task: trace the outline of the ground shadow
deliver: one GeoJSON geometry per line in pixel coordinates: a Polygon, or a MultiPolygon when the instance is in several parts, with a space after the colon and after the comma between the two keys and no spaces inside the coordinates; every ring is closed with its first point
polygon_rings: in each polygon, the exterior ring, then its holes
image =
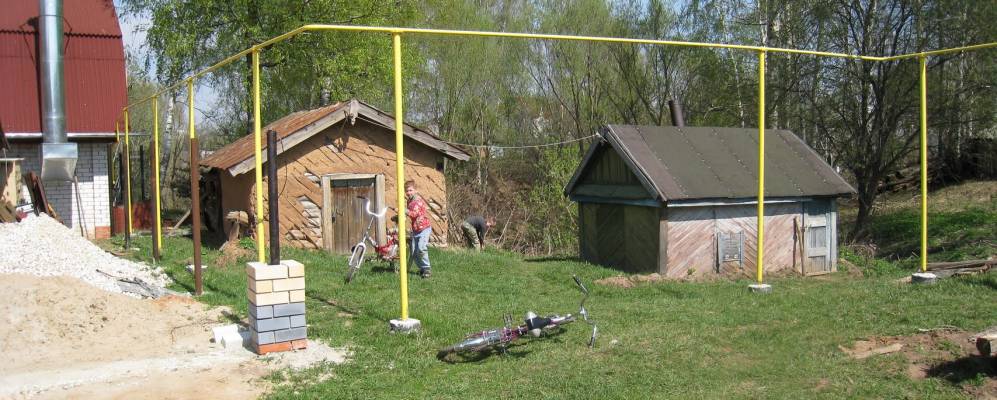
{"type": "Polygon", "coordinates": [[[962,384],[969,380],[977,379],[978,376],[987,376],[993,378],[997,378],[997,365],[994,358],[978,355],[972,355],[932,366],[926,373],[930,376],[944,379],[954,384],[962,384]]]}
{"type": "MultiPolygon", "coordinates": [[[[354,316],[362,316],[360,315],[368,316],[359,309],[348,307],[335,300],[320,295],[312,291],[306,291],[306,296],[316,301],[320,302],[324,305],[332,307],[342,313],[345,313],[354,316]]],[[[389,318],[379,317],[372,317],[373,319],[381,321],[386,324],[389,322],[389,318]]]]}
{"type": "Polygon", "coordinates": [[[448,364],[456,364],[475,363],[485,360],[494,356],[511,357],[518,359],[524,358],[533,351],[523,348],[526,343],[515,343],[506,346],[504,349],[498,348],[489,348],[478,351],[470,351],[454,353],[442,352],[437,353],[437,359],[448,364]]]}

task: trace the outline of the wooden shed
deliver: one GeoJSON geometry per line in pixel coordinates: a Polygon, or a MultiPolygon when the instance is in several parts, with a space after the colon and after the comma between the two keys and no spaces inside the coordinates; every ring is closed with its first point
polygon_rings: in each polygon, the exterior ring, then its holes
{"type": "MultiPolygon", "coordinates": [[[[670,127],[610,125],[601,131],[601,139],[592,145],[565,189],[565,194],[579,205],[579,256],[588,261],[632,272],[656,272],[671,277],[693,277],[714,274],[726,275],[753,274],[756,269],[757,239],[757,128],[670,127]]],[[[808,275],[836,271],[837,197],[854,193],[854,189],[794,133],[783,130],[766,130],[765,247],[764,271],[794,271],[808,275]]]]}
{"type": "MultiPolygon", "coordinates": [[[[266,126],[262,131],[276,130],[277,138],[280,234],[285,241],[296,246],[308,248],[323,248],[340,253],[347,253],[360,237],[369,219],[362,209],[358,196],[367,197],[379,206],[396,206],[397,194],[394,117],[359,100],[354,99],[311,110],[296,112],[266,126]]],[[[208,169],[204,177],[206,220],[218,226],[230,211],[243,211],[254,215],[255,187],[253,137],[252,133],[216,151],[201,161],[201,166],[208,169]]],[[[447,208],[446,185],[443,172],[448,160],[466,161],[470,157],[467,153],[444,142],[432,133],[407,124],[404,128],[405,179],[414,181],[431,210],[434,245],[447,245],[447,208]]],[[[396,214],[391,211],[375,224],[378,241],[384,240],[385,220],[396,214]]],[[[264,208],[267,203],[267,193],[264,189],[264,208]]]]}

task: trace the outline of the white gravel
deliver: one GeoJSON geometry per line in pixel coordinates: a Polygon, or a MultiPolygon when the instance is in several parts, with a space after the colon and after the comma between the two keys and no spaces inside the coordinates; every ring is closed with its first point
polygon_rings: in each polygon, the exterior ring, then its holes
{"type": "Polygon", "coordinates": [[[44,214],[37,216],[32,215],[18,223],[0,223],[0,273],[17,273],[41,276],[54,276],[61,275],[75,277],[104,290],[118,293],[122,292],[116,283],[116,279],[105,274],[110,274],[117,278],[138,278],[150,284],[161,287],[166,286],[170,281],[161,269],[115,257],[84,238],[77,232],[72,230],[44,214]]]}

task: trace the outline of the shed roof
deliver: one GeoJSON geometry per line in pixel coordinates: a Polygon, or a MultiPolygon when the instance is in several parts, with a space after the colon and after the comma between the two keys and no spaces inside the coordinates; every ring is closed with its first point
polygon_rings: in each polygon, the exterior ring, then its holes
{"type": "MultiPolygon", "coordinates": [[[[288,150],[297,144],[335,124],[348,118],[352,120],[358,117],[389,130],[394,130],[394,117],[359,100],[353,99],[310,110],[294,112],[266,126],[262,131],[276,130],[279,142],[278,154],[288,150]]],[[[227,145],[201,160],[200,164],[205,167],[224,169],[234,176],[250,171],[255,167],[253,162],[254,150],[254,141],[253,134],[249,134],[227,145]]],[[[462,150],[443,141],[437,135],[405,123],[404,132],[405,136],[440,152],[449,158],[465,161],[471,156],[462,150]]],[[[263,161],[266,161],[266,152],[263,152],[263,161]]],[[[262,148],[268,147],[264,142],[262,148]]]]}
{"type": "MultiPolygon", "coordinates": [[[[706,199],[743,199],[757,196],[758,171],[758,130],[751,128],[737,128],[610,125],[603,130],[603,141],[595,142],[564,190],[570,195],[599,146],[611,146],[624,160],[646,189],[660,201],[706,199]]],[[[765,195],[772,197],[833,196],[854,193],[854,189],[817,154],[790,130],[765,130],[766,140],[765,154],[766,162],[765,195]]]]}
{"type": "MultiPolygon", "coordinates": [[[[66,131],[69,138],[114,138],[114,124],[126,102],[125,64],[122,37],[112,0],[75,0],[65,2],[63,10],[64,23],[63,28],[66,131]]],[[[4,88],[0,98],[0,118],[9,139],[41,139],[41,108],[37,50],[37,21],[39,14],[39,2],[35,0],[4,1],[0,15],[0,77],[0,88],[4,88]]]]}

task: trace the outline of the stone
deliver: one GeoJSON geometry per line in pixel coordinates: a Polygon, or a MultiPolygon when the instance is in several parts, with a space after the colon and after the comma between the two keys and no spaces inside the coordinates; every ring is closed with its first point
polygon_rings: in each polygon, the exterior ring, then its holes
{"type": "Polygon", "coordinates": [[[246,269],[248,276],[254,280],[261,280],[282,279],[287,278],[287,267],[283,265],[268,265],[258,262],[249,262],[246,269]]]}
{"type": "Polygon", "coordinates": [[[289,299],[288,292],[257,293],[255,293],[247,287],[247,295],[251,304],[251,305],[260,306],[290,303],[289,299]]]}
{"type": "Polygon", "coordinates": [[[290,328],[290,321],[289,317],[281,317],[277,318],[259,319],[250,318],[250,325],[256,332],[264,332],[281,330],[290,328]]]}
{"type": "Polygon", "coordinates": [[[303,277],[305,273],[304,265],[301,263],[294,260],[281,260],[281,264],[285,266],[288,270],[288,278],[303,277]]]}
{"type": "Polygon", "coordinates": [[[298,278],[278,279],[280,280],[266,281],[268,282],[272,282],[272,291],[282,291],[301,290],[305,289],[305,281],[303,277],[296,277],[298,278]]]}
{"type": "Polygon", "coordinates": [[[249,306],[249,313],[252,318],[264,319],[267,318],[274,318],[274,306],[269,305],[265,306],[255,306],[251,303],[249,306]]]}
{"type": "Polygon", "coordinates": [[[226,334],[233,333],[238,334],[238,325],[234,324],[229,324],[231,325],[226,325],[212,328],[213,338],[213,342],[221,344],[222,339],[226,334]]]}
{"type": "Polygon", "coordinates": [[[305,313],[305,302],[293,302],[295,303],[282,304],[274,305],[272,311],[272,316],[277,317],[296,315],[305,313]]]}
{"type": "Polygon", "coordinates": [[[282,342],[303,339],[307,337],[307,327],[300,327],[298,328],[294,328],[283,330],[273,332],[275,336],[275,340],[278,342],[282,342]]]}

